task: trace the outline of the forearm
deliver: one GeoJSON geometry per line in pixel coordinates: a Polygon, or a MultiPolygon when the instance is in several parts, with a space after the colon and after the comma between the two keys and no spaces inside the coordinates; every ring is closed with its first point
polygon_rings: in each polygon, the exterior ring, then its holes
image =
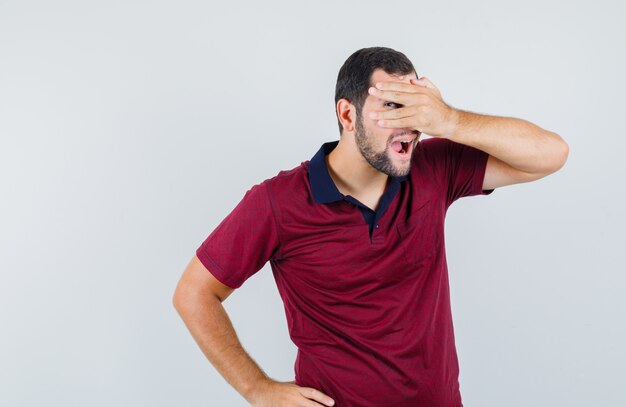
{"type": "Polygon", "coordinates": [[[505,162],[511,166],[526,172],[546,174],[558,170],[566,160],[568,152],[568,147],[564,140],[556,133],[546,130],[526,120],[509,117],[490,116],[478,114],[454,108],[456,112],[456,119],[449,137],[450,140],[477,148],[505,162]]]}
{"type": "Polygon", "coordinates": [[[207,358],[230,385],[249,401],[252,393],[259,384],[269,378],[243,348],[237,336],[230,319],[218,298],[207,299],[203,298],[196,301],[187,301],[184,307],[180,306],[176,308],[195,340],[207,358]]]}

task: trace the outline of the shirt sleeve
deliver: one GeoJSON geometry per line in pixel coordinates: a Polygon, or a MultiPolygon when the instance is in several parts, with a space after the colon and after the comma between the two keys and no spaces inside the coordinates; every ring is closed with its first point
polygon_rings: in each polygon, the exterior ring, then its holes
{"type": "Polygon", "coordinates": [[[446,207],[450,206],[453,202],[460,198],[477,195],[490,195],[495,189],[482,190],[482,188],[489,154],[479,149],[444,138],[432,138],[421,141],[431,164],[435,175],[446,192],[446,207]]]}
{"type": "Polygon", "coordinates": [[[232,211],[219,224],[196,250],[196,255],[206,268],[219,280],[224,284],[232,288],[238,288],[250,277],[258,271],[271,259],[276,255],[279,245],[278,233],[274,215],[269,198],[266,183],[260,183],[250,188],[232,211]]]}

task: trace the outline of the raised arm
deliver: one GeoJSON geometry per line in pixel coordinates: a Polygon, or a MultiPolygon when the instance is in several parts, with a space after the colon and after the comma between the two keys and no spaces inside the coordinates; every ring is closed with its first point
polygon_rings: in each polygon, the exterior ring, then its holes
{"type": "Polygon", "coordinates": [[[453,108],[444,102],[440,92],[428,78],[424,77],[407,83],[391,81],[381,82],[367,91],[371,94],[386,101],[398,103],[401,108],[378,112],[371,112],[369,118],[376,121],[379,126],[389,128],[405,128],[419,131],[434,137],[446,138],[456,142],[476,148],[489,154],[482,189],[487,190],[513,184],[533,181],[546,176],[560,169],[566,162],[569,152],[568,144],[556,133],[546,130],[526,120],[509,117],[491,116],[478,114],[453,108]]]}
{"type": "Polygon", "coordinates": [[[489,154],[484,179],[483,190],[491,189],[508,185],[533,181],[544,177],[559,170],[566,162],[569,152],[568,144],[556,133],[546,130],[526,120],[517,118],[483,115],[455,109],[453,129],[448,139],[477,148],[489,154]]]}

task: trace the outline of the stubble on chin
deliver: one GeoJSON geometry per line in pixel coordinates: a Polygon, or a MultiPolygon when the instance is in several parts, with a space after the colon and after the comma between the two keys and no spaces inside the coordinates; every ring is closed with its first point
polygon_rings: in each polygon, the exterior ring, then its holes
{"type": "Polygon", "coordinates": [[[355,131],[355,141],[361,154],[370,165],[379,171],[388,175],[396,177],[407,175],[410,171],[410,158],[406,162],[405,166],[401,167],[401,168],[394,165],[394,161],[392,157],[393,151],[392,151],[388,141],[387,141],[384,150],[376,153],[373,148],[373,139],[369,134],[363,125],[362,119],[359,117],[356,122],[355,131]]]}

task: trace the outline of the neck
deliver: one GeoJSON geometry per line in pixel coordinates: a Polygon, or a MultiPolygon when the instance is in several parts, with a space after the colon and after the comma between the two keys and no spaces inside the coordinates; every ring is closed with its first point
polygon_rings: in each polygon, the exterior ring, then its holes
{"type": "Polygon", "coordinates": [[[345,133],[340,139],[338,145],[326,157],[326,162],[329,174],[335,183],[340,192],[346,195],[359,196],[373,194],[383,194],[388,178],[388,175],[379,171],[368,163],[359,151],[354,138],[345,133]]]}

